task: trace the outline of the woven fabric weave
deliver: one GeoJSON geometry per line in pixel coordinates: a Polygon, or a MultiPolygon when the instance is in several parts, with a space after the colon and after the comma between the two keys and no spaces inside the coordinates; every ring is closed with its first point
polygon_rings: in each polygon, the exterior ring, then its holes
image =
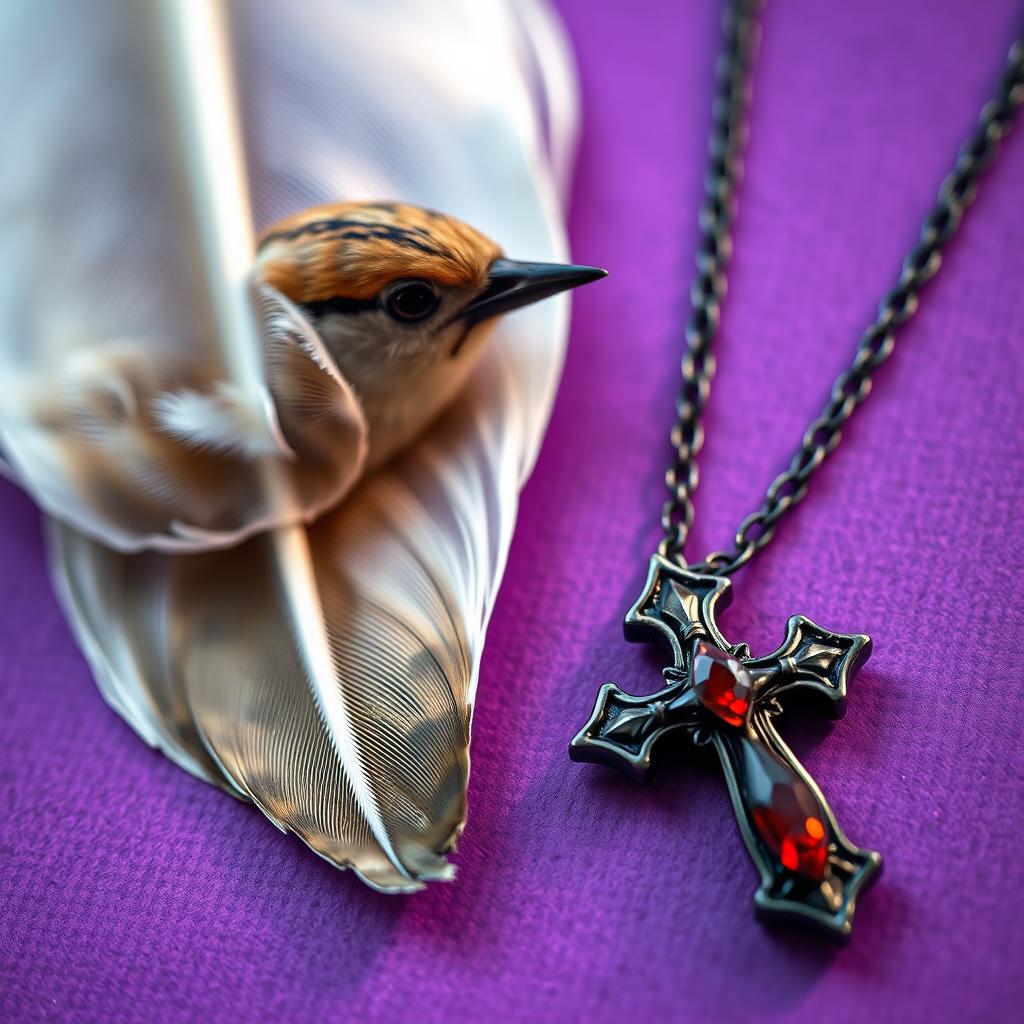
{"type": "MultiPolygon", "coordinates": [[[[1019,847],[1024,805],[1021,597],[1024,457],[1024,126],[1009,140],[871,398],[773,545],[737,576],[725,633],[764,652],[780,640],[787,615],[800,612],[831,629],[869,632],[876,651],[852,687],[847,715],[838,725],[790,714],[780,728],[825,791],[851,840],[884,853],[884,875],[860,902],[851,946],[840,951],[814,936],[762,930],[750,917],[756,879],[740,840],[716,765],[671,757],[648,788],[566,757],[566,743],[586,718],[599,683],[611,679],[635,693],[656,688],[661,661],[621,640],[621,617],[640,587],[656,527],[700,189],[717,32],[716,3],[559,1],[581,63],[585,123],[571,226],[576,260],[608,266],[610,279],[579,294],[563,386],[541,459],[526,492],[504,587],[492,622],[475,715],[469,822],[458,853],[459,881],[406,899],[378,896],[269,827],[257,812],[196,781],[144,746],[102,702],[48,588],[36,512],[13,486],[0,491],[0,807],[0,1017],[8,1021],[376,1020],[900,1022],[1010,1019],[1024,994],[1019,958],[1024,876],[1019,847]]],[[[720,546],[784,462],[894,277],[956,149],[991,90],[1021,14],[1014,0],[833,4],[798,1],[767,6],[733,265],[707,427],[693,554],[720,546]]]]}

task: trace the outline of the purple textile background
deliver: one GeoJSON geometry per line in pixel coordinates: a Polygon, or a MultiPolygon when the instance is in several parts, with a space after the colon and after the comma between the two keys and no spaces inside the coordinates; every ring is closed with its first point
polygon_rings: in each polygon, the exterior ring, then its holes
{"type": "MultiPolygon", "coordinates": [[[[1020,851],[1024,762],[1020,604],[1024,421],[1024,127],[1010,140],[879,385],[805,502],[768,551],[740,575],[725,632],[763,651],[778,642],[787,615],[798,611],[833,629],[869,632],[877,645],[840,724],[793,718],[782,729],[830,798],[850,839],[884,852],[883,877],[861,900],[852,945],[840,951],[813,937],[766,932],[751,920],[754,882],[718,770],[680,760],[664,766],[651,788],[566,760],[565,747],[607,678],[638,693],[656,686],[658,663],[621,639],[620,617],[638,590],[652,541],[699,197],[717,21],[715,3],[560,1],[581,63],[586,120],[571,227],[577,259],[607,265],[611,278],[579,294],[564,383],[539,465],[529,486],[483,665],[475,723],[469,823],[458,855],[459,881],[410,898],[382,897],[319,861],[260,817],[150,752],[102,702],[48,589],[35,511],[12,487],[2,487],[0,513],[0,1018],[9,1021],[371,1020],[990,1021],[1019,1015],[1024,878],[1020,851]]],[[[756,84],[753,131],[705,450],[694,552],[722,545],[783,463],[895,273],[933,194],[994,81],[1021,10],[1015,0],[800,2],[769,6],[756,84]]]]}

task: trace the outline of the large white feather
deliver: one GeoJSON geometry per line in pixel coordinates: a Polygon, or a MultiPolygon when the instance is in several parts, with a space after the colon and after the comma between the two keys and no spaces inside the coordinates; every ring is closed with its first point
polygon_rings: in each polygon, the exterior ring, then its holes
{"type": "Polygon", "coordinates": [[[19,57],[0,71],[0,97],[24,105],[13,130],[14,151],[29,154],[0,179],[1,262],[17,269],[0,282],[0,359],[19,385],[0,398],[0,429],[5,451],[25,485],[56,519],[51,530],[54,575],[72,624],[107,700],[143,737],[193,773],[254,801],[277,824],[381,889],[407,891],[452,873],[443,856],[464,823],[470,718],[484,633],[511,536],[519,488],[535,457],[561,365],[568,303],[562,298],[520,311],[502,323],[467,390],[431,434],[310,527],[305,523],[347,490],[366,440],[355,405],[292,309],[267,290],[260,306],[241,302],[240,255],[256,227],[307,205],[349,198],[398,198],[446,210],[485,231],[518,259],[561,259],[566,254],[557,186],[567,181],[575,122],[573,80],[560,30],[541,0],[314,0],[300,5],[253,0],[232,7],[252,218],[241,223],[208,162],[219,144],[229,166],[232,140],[217,135],[237,111],[190,108],[189,56],[207,50],[198,70],[208,77],[220,58],[208,37],[189,38],[192,0],[167,0],[170,34],[119,2],[6,4],[0,24],[19,57]],[[214,489],[219,512],[182,500],[172,457],[183,433],[191,437],[190,458],[220,459],[230,469],[214,489]],[[310,381],[333,432],[296,401],[296,376],[310,381]],[[222,545],[269,524],[281,524],[227,550],[171,555],[166,549],[222,545]],[[142,511],[127,519],[118,509],[137,482],[142,511]],[[81,460],[107,468],[99,489],[81,460]],[[136,457],[128,466],[106,455],[104,445],[136,457]],[[238,499],[255,488],[251,509],[238,499]]]}

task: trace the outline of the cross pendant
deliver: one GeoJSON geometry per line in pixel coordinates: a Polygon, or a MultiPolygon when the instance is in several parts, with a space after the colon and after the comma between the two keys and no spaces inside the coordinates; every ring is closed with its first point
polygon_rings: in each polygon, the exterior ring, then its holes
{"type": "Polygon", "coordinates": [[[844,709],[847,683],[870,653],[871,641],[866,635],[830,633],[801,615],[789,618],[785,642],[767,657],[751,658],[747,645],[729,645],[716,624],[716,606],[726,607],[730,596],[728,579],[687,572],[662,557],[654,555],[643,594],[626,615],[625,638],[636,641],[668,640],[674,664],[663,670],[667,686],[649,697],[632,696],[609,682],[601,688],[591,718],[569,745],[572,760],[608,763],[625,769],[639,779],[647,779],[655,746],[668,734],[687,735],[697,745],[713,745],[722,763],[741,835],[762,879],[753,901],[762,917],[798,919],[818,926],[842,940],[851,933],[857,893],[880,871],[880,854],[853,846],[841,831],[821,791],[778,734],[773,719],[782,712],[781,698],[798,690],[823,696],[833,717],[839,717],[844,709]]]}

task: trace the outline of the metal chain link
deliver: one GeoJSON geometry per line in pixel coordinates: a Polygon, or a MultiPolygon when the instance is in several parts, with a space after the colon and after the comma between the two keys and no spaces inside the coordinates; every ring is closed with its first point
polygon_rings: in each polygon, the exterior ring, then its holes
{"type": "MultiPolygon", "coordinates": [[[[804,498],[810,478],[840,442],[842,428],[871,391],[874,374],[893,353],[896,329],[916,314],[921,289],[940,269],[943,248],[957,232],[963,213],[975,197],[979,179],[1012,126],[1013,115],[1024,102],[1024,41],[1021,37],[1011,47],[996,97],[982,109],[976,130],[961,147],[954,168],[942,184],[935,205],[923,223],[918,244],[906,255],[896,286],[882,299],[877,317],[861,336],[852,364],[835,379],[828,400],[819,416],[809,425],[787,468],[769,485],[762,504],[738,526],[731,549],[709,553],[702,562],[687,565],[693,571],[723,576],[733,573],[769,542],[780,519],[804,498]]],[[[697,256],[698,271],[691,289],[692,312],[686,328],[686,348],[681,367],[682,381],[671,438],[675,456],[664,477],[670,494],[660,514],[664,537],[658,551],[686,565],[683,551],[694,517],[693,495],[699,482],[697,456],[704,440],[701,419],[716,366],[712,349],[726,288],[725,270],[730,258],[737,189],[742,175],[741,155],[745,140],[761,0],[731,0],[723,24],[723,48],[717,64],[717,83],[709,147],[711,160],[705,183],[706,197],[700,213],[701,234],[697,256]]]]}

